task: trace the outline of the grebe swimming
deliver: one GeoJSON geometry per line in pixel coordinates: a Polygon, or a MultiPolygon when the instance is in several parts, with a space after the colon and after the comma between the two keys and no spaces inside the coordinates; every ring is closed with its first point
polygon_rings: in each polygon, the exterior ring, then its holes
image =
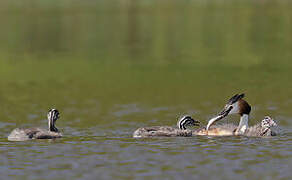
{"type": "Polygon", "coordinates": [[[244,133],[242,133],[238,134],[236,131],[238,127],[237,125],[231,124],[215,125],[209,128],[209,130],[206,130],[206,128],[201,128],[197,130],[193,130],[193,136],[197,135],[206,136],[206,135],[211,136],[237,136],[241,135],[246,136],[252,136],[256,137],[267,136],[276,136],[277,134],[272,128],[277,126],[276,122],[271,118],[267,115],[261,122],[253,126],[247,128],[244,133]]]}
{"type": "Polygon", "coordinates": [[[276,132],[272,130],[273,127],[277,127],[277,126],[276,122],[271,118],[272,117],[266,116],[261,122],[249,128],[245,131],[243,135],[248,136],[276,136],[277,134],[276,132]]]}
{"type": "Polygon", "coordinates": [[[133,133],[133,137],[137,138],[138,137],[157,137],[161,136],[170,137],[177,136],[181,136],[185,137],[192,136],[192,130],[187,129],[187,127],[192,126],[199,126],[200,122],[196,120],[194,120],[191,116],[187,115],[184,116],[178,120],[177,125],[177,127],[165,126],[159,126],[147,127],[143,127],[138,129],[133,133]]]}
{"type": "Polygon", "coordinates": [[[55,126],[56,121],[59,117],[59,111],[56,109],[50,109],[47,115],[48,121],[48,129],[36,128],[29,128],[27,129],[17,128],[12,131],[8,137],[8,140],[11,141],[23,141],[33,139],[50,139],[59,138],[63,136],[55,126]]]}
{"type": "Polygon", "coordinates": [[[267,116],[262,122],[254,126],[249,128],[248,124],[249,116],[251,110],[251,106],[246,102],[248,101],[243,100],[244,94],[237,94],[230,98],[229,100],[222,111],[215,117],[210,120],[209,121],[207,125],[206,129],[201,131],[202,135],[204,134],[213,135],[244,135],[249,136],[257,134],[259,136],[264,136],[268,134],[275,135],[277,134],[271,130],[271,127],[277,126],[277,125],[273,120],[273,119],[267,116]],[[231,124],[227,124],[223,125],[213,126],[214,123],[225,117],[229,115],[230,114],[239,114],[240,116],[240,121],[238,126],[233,125],[231,124]],[[267,130],[271,133],[266,133],[262,134],[261,131],[263,127],[264,130],[264,122],[269,122],[270,126],[267,130]]]}

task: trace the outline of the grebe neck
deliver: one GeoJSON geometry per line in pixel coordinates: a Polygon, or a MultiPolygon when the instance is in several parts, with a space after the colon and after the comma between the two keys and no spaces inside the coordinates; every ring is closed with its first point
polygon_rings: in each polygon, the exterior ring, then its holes
{"type": "Polygon", "coordinates": [[[248,128],[248,124],[249,116],[248,114],[243,114],[240,118],[240,122],[238,127],[236,131],[237,131],[237,133],[241,134],[245,133],[246,129],[248,128]]]}

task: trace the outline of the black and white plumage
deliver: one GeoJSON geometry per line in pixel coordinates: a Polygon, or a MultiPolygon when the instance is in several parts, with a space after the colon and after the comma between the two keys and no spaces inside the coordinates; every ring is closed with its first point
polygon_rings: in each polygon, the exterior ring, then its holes
{"type": "Polygon", "coordinates": [[[47,115],[48,121],[48,129],[36,128],[31,128],[25,129],[21,128],[17,128],[12,131],[8,137],[8,140],[11,141],[23,141],[33,139],[50,139],[59,138],[63,136],[55,126],[56,121],[59,117],[60,112],[56,109],[50,109],[47,115]]]}
{"type": "Polygon", "coordinates": [[[165,126],[161,126],[145,127],[139,128],[133,133],[133,137],[137,138],[140,137],[159,137],[163,136],[166,137],[181,136],[185,137],[192,136],[192,130],[187,129],[187,127],[192,126],[199,126],[200,121],[195,120],[190,116],[189,115],[185,115],[179,119],[177,123],[177,127],[165,126]]]}
{"type": "Polygon", "coordinates": [[[266,117],[262,122],[254,126],[250,127],[249,127],[248,123],[249,119],[249,115],[251,111],[251,107],[248,103],[247,101],[243,100],[244,96],[244,94],[237,94],[235,95],[229,99],[224,108],[218,115],[210,120],[209,121],[207,126],[206,129],[201,129],[196,131],[195,134],[198,135],[213,135],[217,136],[228,135],[233,135],[256,136],[260,136],[275,135],[278,134],[271,129],[272,126],[278,126],[277,125],[272,123],[275,122],[270,117],[266,117]],[[212,125],[216,122],[231,114],[239,114],[240,116],[240,121],[238,127],[232,124],[216,125],[212,125]],[[267,125],[271,126],[271,127],[268,127],[267,125]],[[266,122],[266,126],[265,125],[266,122]]]}
{"type": "Polygon", "coordinates": [[[271,118],[272,117],[266,116],[261,122],[247,129],[245,133],[242,135],[249,136],[257,136],[255,137],[262,136],[276,136],[277,134],[276,132],[272,130],[273,127],[277,127],[277,123],[271,118]]]}
{"type": "Polygon", "coordinates": [[[188,128],[186,127],[195,126],[199,126],[200,122],[196,120],[195,120],[189,115],[185,115],[183,116],[179,119],[177,123],[177,127],[182,130],[186,130],[188,128]]]}

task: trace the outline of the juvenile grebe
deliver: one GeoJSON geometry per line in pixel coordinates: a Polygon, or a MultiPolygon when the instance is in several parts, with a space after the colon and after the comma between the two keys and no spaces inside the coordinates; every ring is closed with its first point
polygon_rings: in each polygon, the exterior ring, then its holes
{"type": "Polygon", "coordinates": [[[51,139],[58,138],[62,137],[62,135],[55,126],[56,121],[59,117],[59,111],[55,109],[50,109],[47,115],[48,121],[48,129],[36,128],[31,128],[25,129],[17,128],[12,131],[8,137],[8,140],[11,141],[23,141],[33,139],[51,139]]]}
{"type": "Polygon", "coordinates": [[[277,126],[277,125],[275,121],[271,118],[268,116],[266,116],[261,122],[247,129],[243,135],[248,136],[275,136],[278,134],[270,128],[275,127],[277,126]]]}
{"type": "Polygon", "coordinates": [[[184,116],[178,120],[177,125],[177,127],[163,126],[143,127],[138,129],[133,133],[133,137],[137,138],[138,137],[155,137],[164,136],[168,137],[177,136],[183,136],[185,137],[192,136],[192,130],[187,129],[187,127],[192,126],[199,126],[200,121],[195,120],[190,116],[188,115],[186,115],[184,116]]]}

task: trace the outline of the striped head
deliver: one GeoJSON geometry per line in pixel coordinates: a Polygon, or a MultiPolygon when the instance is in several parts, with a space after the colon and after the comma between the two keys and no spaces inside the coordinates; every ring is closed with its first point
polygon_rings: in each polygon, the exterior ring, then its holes
{"type": "Polygon", "coordinates": [[[181,117],[177,123],[178,128],[182,130],[186,130],[188,126],[199,126],[200,122],[196,120],[194,120],[191,116],[187,115],[183,115],[185,116],[181,117]]]}
{"type": "Polygon", "coordinates": [[[261,121],[261,127],[268,129],[269,128],[277,126],[276,122],[271,118],[271,117],[267,116],[261,121]]]}
{"type": "Polygon", "coordinates": [[[260,135],[263,136],[270,136],[268,135],[275,136],[277,133],[276,132],[271,130],[271,128],[277,126],[277,125],[273,119],[268,116],[266,116],[261,122],[261,131],[260,135]]]}
{"type": "Polygon", "coordinates": [[[60,116],[58,115],[60,114],[58,110],[56,109],[52,109],[50,110],[49,110],[47,115],[49,128],[49,131],[58,132],[58,130],[55,126],[55,124],[57,120],[60,116]]]}

